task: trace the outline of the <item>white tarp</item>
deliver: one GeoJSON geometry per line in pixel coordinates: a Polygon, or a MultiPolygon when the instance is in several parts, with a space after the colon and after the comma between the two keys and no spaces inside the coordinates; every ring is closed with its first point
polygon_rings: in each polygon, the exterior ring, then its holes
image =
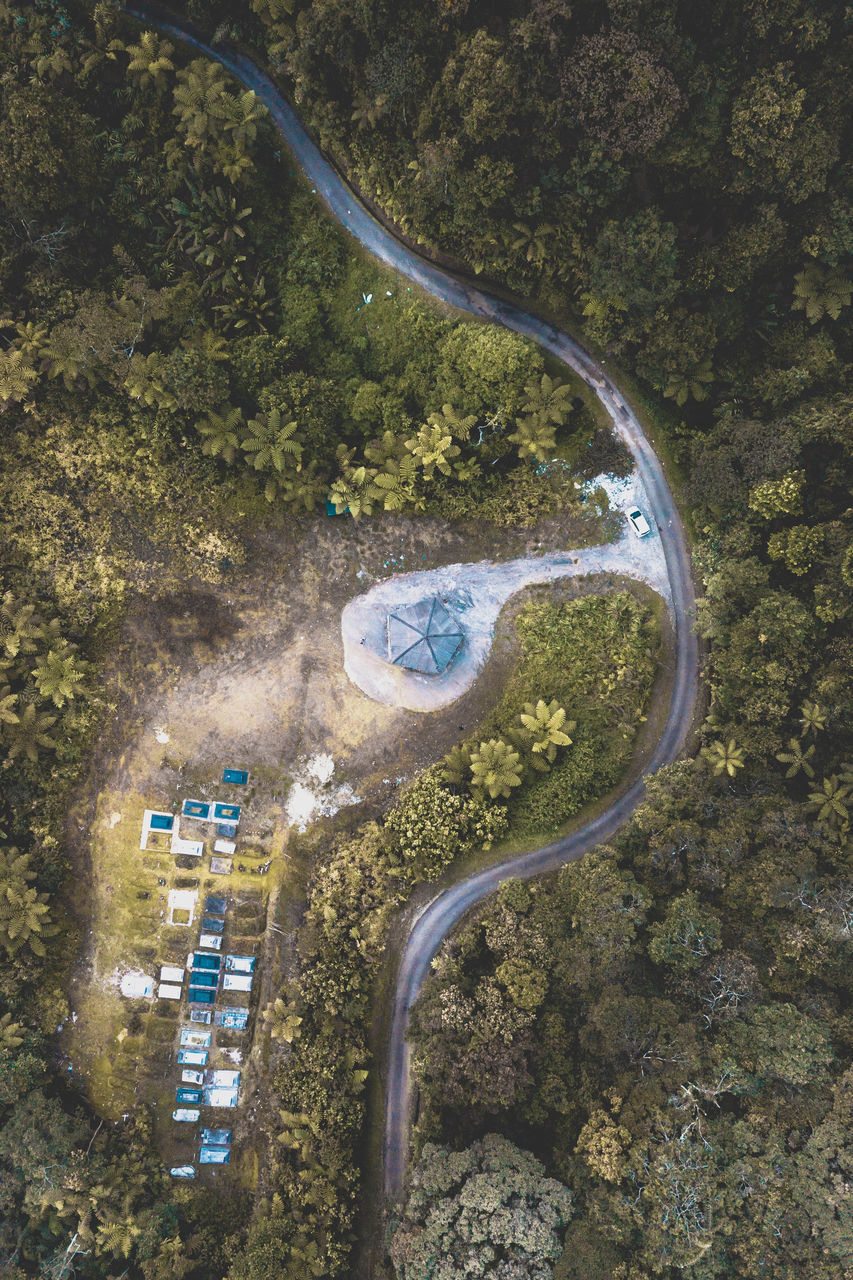
{"type": "Polygon", "coordinates": [[[204,841],[190,840],[180,837],[177,833],[173,833],[171,841],[170,851],[174,855],[180,855],[201,858],[204,852],[204,841]]]}
{"type": "Polygon", "coordinates": [[[247,993],[251,991],[253,979],[251,976],[245,976],[226,973],[223,982],[223,990],[232,990],[247,993]]]}
{"type": "Polygon", "coordinates": [[[127,998],[151,998],[154,993],[154,980],[146,975],[137,971],[130,971],[121,977],[119,987],[121,994],[127,998]]]}
{"type": "Polygon", "coordinates": [[[206,1084],[212,1087],[235,1088],[239,1086],[240,1078],[240,1072],[233,1070],[220,1070],[209,1070],[206,1074],[206,1084]]]}
{"type": "Polygon", "coordinates": [[[210,1107],[227,1108],[236,1108],[238,1104],[238,1092],[236,1089],[216,1088],[207,1088],[204,1092],[205,1104],[210,1107]]]}

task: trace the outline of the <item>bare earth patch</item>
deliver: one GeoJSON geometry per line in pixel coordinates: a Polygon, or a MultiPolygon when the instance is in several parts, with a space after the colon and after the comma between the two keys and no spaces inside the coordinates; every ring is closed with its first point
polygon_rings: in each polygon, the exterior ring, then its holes
{"type": "MultiPolygon", "coordinates": [[[[290,910],[304,890],[304,868],[289,862],[288,830],[354,805],[352,820],[386,805],[403,781],[442,755],[489,710],[499,696],[513,644],[498,643],[480,680],[453,705],[424,716],[368,698],[346,675],[340,613],[348,602],[391,571],[432,570],[493,555],[536,556],[537,544],[578,545],[601,541],[605,521],[567,512],[530,531],[500,531],[479,525],[452,528],[436,520],[377,519],[357,525],[350,519],[313,519],[297,533],[264,534],[247,565],[227,588],[189,587],[182,596],[139,601],[128,620],[119,656],[105,686],[119,706],[113,729],[106,732],[86,789],[69,816],[70,844],[77,857],[79,891],[74,907],[85,942],[69,993],[71,1011],[62,1039],[69,1067],[100,1113],[114,1118],[143,1100],[154,1104],[158,1142],[167,1162],[190,1158],[181,1145],[183,1126],[173,1124],[176,1037],[185,1005],[120,994],[124,975],[156,976],[159,964],[183,964],[198,931],[169,923],[169,894],[179,889],[226,893],[255,914],[238,947],[260,957],[259,1009],[270,999],[282,965],[290,910]],[[143,809],[175,810],[183,798],[245,799],[221,782],[224,766],[251,770],[251,794],[231,875],[211,876],[207,853],[199,866],[179,866],[165,833],[140,852],[139,840],[143,809]],[[261,879],[256,870],[268,860],[270,869],[261,879]]],[[[244,1133],[245,1162],[231,1171],[248,1182],[256,1175],[250,1118],[263,1099],[261,1084],[268,1047],[258,1034],[230,1047],[244,1053],[244,1133]]]]}

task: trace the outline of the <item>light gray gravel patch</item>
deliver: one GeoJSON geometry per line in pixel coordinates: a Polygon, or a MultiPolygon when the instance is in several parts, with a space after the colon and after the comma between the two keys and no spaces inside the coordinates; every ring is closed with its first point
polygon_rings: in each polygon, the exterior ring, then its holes
{"type": "MultiPolygon", "coordinates": [[[[457,700],[472,685],[490,654],[497,617],[508,599],[523,588],[564,578],[610,573],[630,577],[650,585],[665,601],[672,614],[672,599],[664,555],[656,530],[642,540],[628,530],[627,524],[619,541],[602,546],[554,552],[502,562],[482,562],[450,565],[432,570],[397,575],[382,581],[348,603],[341,616],[345,671],[351,680],[372,699],[384,704],[422,712],[438,710],[457,700]],[[461,649],[446,671],[433,677],[410,672],[388,661],[386,619],[390,609],[436,595],[458,621],[466,637],[461,649]]],[[[618,506],[643,505],[645,492],[637,475],[618,506]]]]}

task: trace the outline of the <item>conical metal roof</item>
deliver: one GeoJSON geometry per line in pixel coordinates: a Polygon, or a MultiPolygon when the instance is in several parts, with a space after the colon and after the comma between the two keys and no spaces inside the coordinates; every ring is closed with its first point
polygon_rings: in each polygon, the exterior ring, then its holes
{"type": "Polygon", "coordinates": [[[424,674],[435,675],[445,671],[463,642],[464,634],[458,622],[436,596],[409,605],[403,605],[388,614],[387,623],[388,651],[390,661],[404,668],[424,674]]]}

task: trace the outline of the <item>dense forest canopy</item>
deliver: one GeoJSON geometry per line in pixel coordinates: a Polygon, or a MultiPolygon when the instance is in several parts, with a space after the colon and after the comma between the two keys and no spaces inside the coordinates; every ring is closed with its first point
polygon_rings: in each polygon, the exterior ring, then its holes
{"type": "MultiPolygon", "coordinates": [[[[847,1276],[853,1264],[850,969],[853,940],[853,654],[851,54],[853,11],[830,3],[488,0],[254,0],[250,6],[188,0],[187,16],[271,66],[326,150],[402,233],[559,318],[630,374],[677,470],[693,533],[710,698],[698,755],[653,780],[645,804],[617,841],[551,882],[507,889],[447,950],[415,1016],[423,1151],[390,1251],[400,1277],[461,1262],[475,1204],[479,1275],[582,1278],[847,1276]]],[[[593,428],[528,343],[440,316],[355,258],[295,178],[259,103],[213,64],[122,18],[113,4],[0,3],[0,742],[3,754],[0,811],[0,1271],[5,1277],[140,1276],[147,1280],[349,1275],[359,1199],[372,989],[392,912],[414,885],[522,825],[561,822],[570,786],[587,796],[591,774],[572,774],[565,689],[519,685],[487,731],[420,778],[391,811],[317,859],[297,948],[301,970],[270,1010],[280,1117],[261,1199],[173,1188],[152,1151],[146,1115],[103,1128],[57,1083],[52,1036],[69,1012],[63,987],[80,938],[63,914],[65,807],[112,707],[98,677],[132,598],[186,581],[225,582],[246,557],[248,530],[308,518],[325,501],[358,517],[404,509],[532,522],[564,498],[558,478],[533,498],[532,473],[555,453],[573,463],[593,428]],[[544,783],[526,769],[535,731],[555,753],[544,783]]],[[[650,678],[647,621],[632,602],[574,610],[552,644],[569,644],[599,608],[637,670],[617,715],[581,706],[573,732],[606,735],[597,783],[612,782],[620,715],[639,717],[650,678]]]]}

